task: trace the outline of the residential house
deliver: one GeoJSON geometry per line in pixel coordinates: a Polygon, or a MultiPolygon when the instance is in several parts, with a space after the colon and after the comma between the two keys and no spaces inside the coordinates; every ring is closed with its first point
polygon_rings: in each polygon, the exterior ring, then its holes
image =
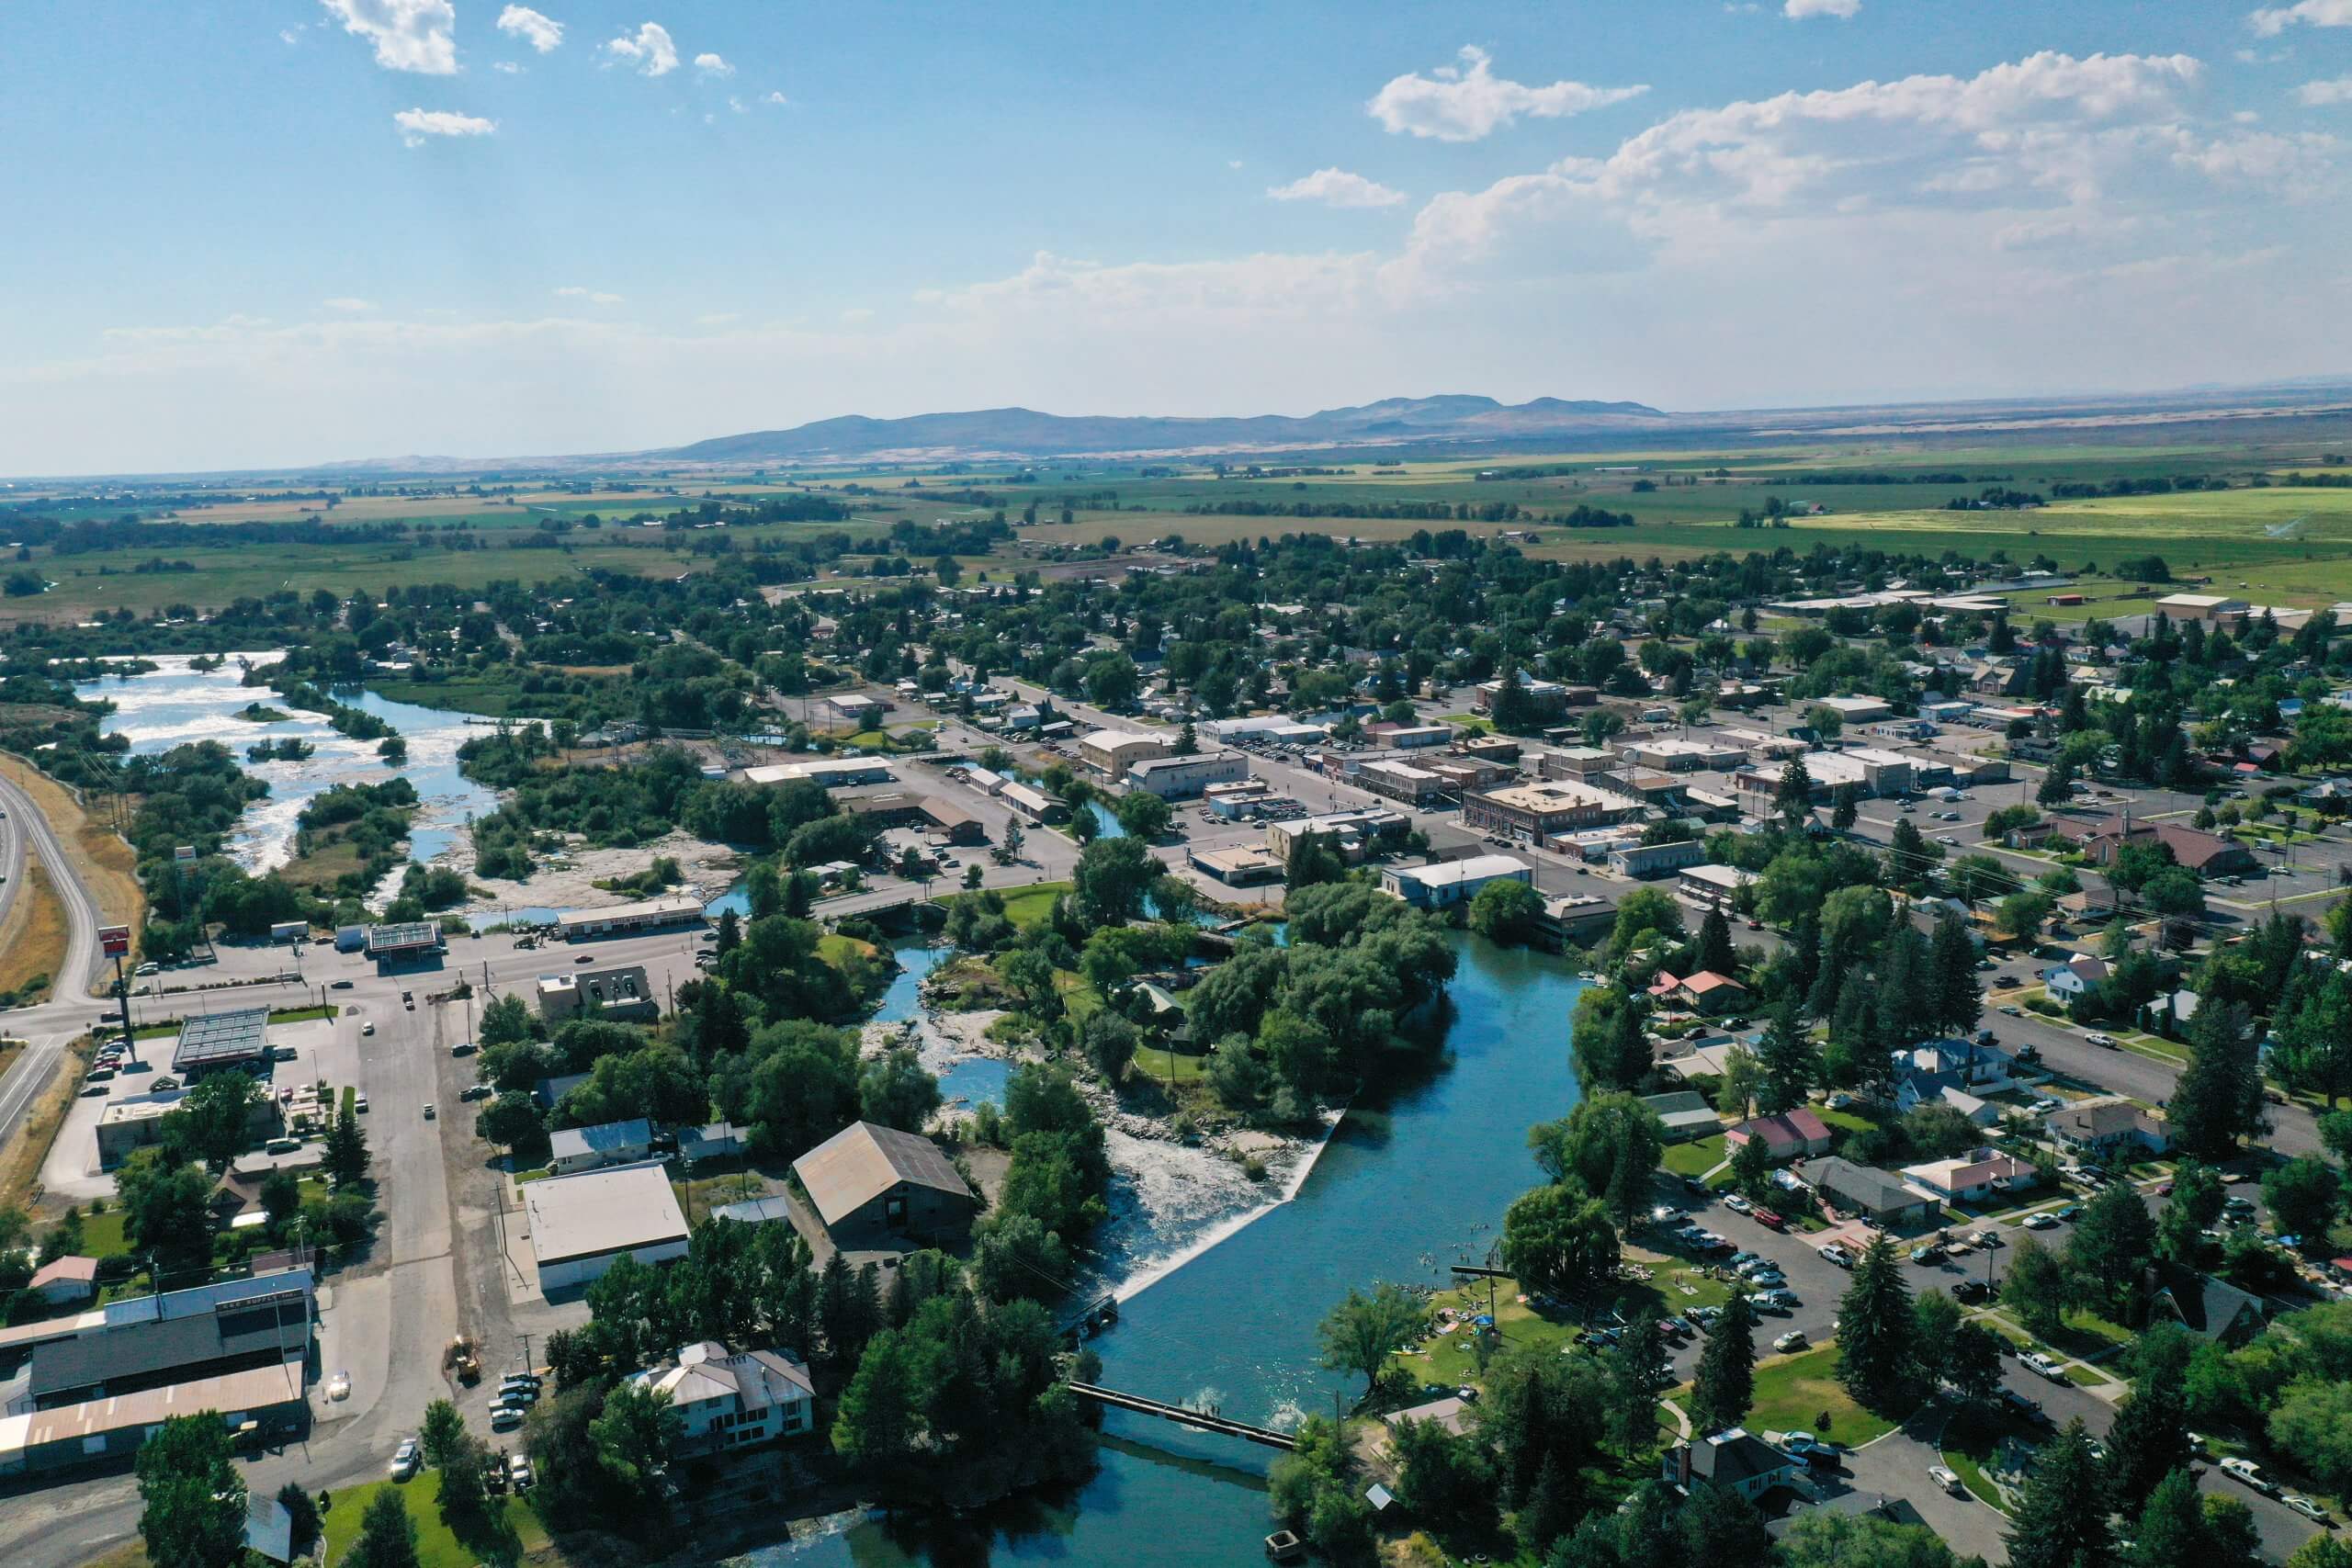
{"type": "Polygon", "coordinates": [[[1980,1202],[2009,1188],[2030,1186],[2037,1179],[2032,1164],[1989,1147],[1977,1147],[1960,1156],[1903,1168],[1901,1174],[1919,1189],[1944,1201],[1980,1202]]]}
{"type": "Polygon", "coordinates": [[[1687,1090],[1643,1097],[1643,1102],[1657,1115],[1665,1129],[1667,1143],[1679,1143],[1710,1136],[1721,1130],[1722,1123],[1715,1111],[1702,1094],[1687,1090]]]}
{"type": "Polygon", "coordinates": [[[2138,1155],[2161,1155],[2170,1147],[2169,1131],[2163,1122],[2128,1101],[2114,1100],[2090,1104],[2080,1104],[2050,1113],[2043,1125],[2056,1143],[2076,1156],[2102,1159],[2122,1148],[2138,1155]]]}
{"type": "Polygon", "coordinates": [[[666,1396],[684,1422],[675,1447],[679,1455],[689,1457],[732,1450],[812,1431],[815,1397],[813,1383],[808,1366],[782,1352],[762,1349],[736,1352],[714,1340],[682,1347],[673,1365],[639,1372],[629,1381],[666,1396]]]}
{"type": "Polygon", "coordinates": [[[1812,1109],[1799,1106],[1784,1113],[1751,1119],[1731,1128],[1724,1135],[1726,1155],[1735,1153],[1752,1138],[1763,1139],[1770,1162],[1778,1164],[1792,1159],[1826,1154],[1832,1145],[1832,1131],[1812,1109]]]}
{"type": "Polygon", "coordinates": [[[1844,1214],[1862,1216],[1881,1224],[1892,1226],[1928,1223],[1936,1218],[1939,1206],[1935,1199],[1910,1187],[1900,1179],[1882,1169],[1859,1165],[1833,1156],[1810,1169],[1812,1186],[1825,1201],[1844,1214]]]}
{"type": "Polygon", "coordinates": [[[96,1292],[97,1260],[94,1258],[69,1255],[56,1258],[36,1270],[25,1288],[51,1306],[91,1302],[96,1292]]]}
{"type": "Polygon", "coordinates": [[[1701,1484],[1734,1492],[1752,1505],[1776,1487],[1788,1487],[1799,1472],[1799,1461],[1738,1427],[1672,1446],[1662,1458],[1662,1478],[1687,1492],[1701,1484]]]}
{"type": "Polygon", "coordinates": [[[1748,990],[1736,979],[1705,969],[1687,977],[1679,977],[1668,971],[1660,971],[1648,993],[1662,1003],[1708,1014],[1730,1011],[1747,1003],[1748,990]]]}
{"type": "Polygon", "coordinates": [[[2041,977],[2052,999],[2070,1004],[2107,979],[2111,971],[2104,958],[2076,953],[2064,963],[2052,965],[2041,972],[2041,977]]]}
{"type": "Polygon", "coordinates": [[[555,1131],[549,1136],[551,1154],[548,1168],[560,1176],[612,1166],[630,1164],[644,1160],[650,1151],[652,1134],[647,1119],[637,1119],[555,1131]]]}
{"type": "Polygon", "coordinates": [[[2161,1264],[2152,1271],[2154,1287],[2150,1304],[2151,1317],[2170,1319],[2199,1337],[2234,1350],[2250,1339],[2265,1325],[2260,1298],[2234,1286],[2192,1269],[2161,1264]]]}
{"type": "Polygon", "coordinates": [[[697,1128],[681,1129],[676,1135],[677,1156],[682,1160],[692,1161],[739,1156],[743,1149],[743,1131],[725,1120],[697,1128]]]}

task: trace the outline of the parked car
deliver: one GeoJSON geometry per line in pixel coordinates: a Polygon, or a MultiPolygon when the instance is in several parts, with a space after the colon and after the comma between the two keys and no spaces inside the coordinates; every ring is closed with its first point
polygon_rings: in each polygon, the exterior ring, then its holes
{"type": "Polygon", "coordinates": [[[1965,1496],[1967,1492],[1960,1478],[1954,1472],[1943,1465],[1939,1464],[1928,1467],[1928,1475],[1932,1482],[1946,1493],[1956,1497],[1965,1496]]]}
{"type": "Polygon", "coordinates": [[[369,1109],[369,1102],[367,1094],[363,1091],[356,1094],[354,1108],[356,1113],[362,1114],[368,1113],[369,1109]]]}
{"type": "Polygon", "coordinates": [[[1736,1193],[1725,1194],[1723,1200],[1724,1206],[1734,1212],[1745,1214],[1751,1212],[1752,1206],[1746,1198],[1736,1193]]]}
{"type": "Polygon", "coordinates": [[[363,1022],[360,1032],[363,1036],[372,1036],[376,1032],[375,1026],[372,1021],[363,1022]]]}
{"type": "Polygon", "coordinates": [[[2001,1014],[2012,1017],[2022,1017],[2022,1010],[2014,1004],[2002,1004],[1996,1010],[2001,1014]]]}
{"type": "Polygon", "coordinates": [[[491,1406],[489,1414],[491,1427],[495,1431],[503,1431],[519,1427],[524,1422],[526,1413],[523,1406],[500,1402],[491,1406]]]}
{"type": "Polygon", "coordinates": [[[430,1121],[436,1119],[436,1111],[434,1102],[425,1102],[423,1108],[423,1113],[424,1119],[430,1121]]]}
{"type": "Polygon", "coordinates": [[[349,979],[345,978],[335,980],[330,983],[329,988],[343,990],[353,989],[354,982],[349,979]]]}
{"type": "Polygon", "coordinates": [[[1992,1289],[1984,1280],[1970,1278],[1955,1283],[1950,1290],[1953,1299],[1963,1303],[1970,1303],[1991,1298],[1992,1289]]]}
{"type": "Polygon", "coordinates": [[[2029,1352],[2018,1358],[2022,1366],[2049,1381],[2062,1383],[2069,1382],[2060,1363],[2039,1352],[2029,1352]]]}
{"type": "Polygon", "coordinates": [[[2220,1460],[2218,1468],[2231,1478],[2265,1495],[2278,1495],[2280,1490],[2255,1462],[2236,1457],[2220,1460]]]}
{"type": "Polygon", "coordinates": [[[2098,1032],[2089,1032],[2085,1036],[2086,1043],[2098,1047],[2113,1050],[2120,1049],[2120,1043],[2112,1035],[2098,1032]]]}
{"type": "Polygon", "coordinates": [[[421,1460],[418,1440],[412,1437],[401,1439],[388,1466],[388,1472],[391,1480],[398,1482],[408,1481],[416,1473],[421,1460]]]}
{"type": "Polygon", "coordinates": [[[1778,1232],[1785,1230],[1787,1222],[1775,1211],[1759,1207],[1754,1210],[1752,1216],[1756,1222],[1769,1229],[1778,1232]]]}
{"type": "Polygon", "coordinates": [[[2000,1404],[2015,1417],[2033,1426],[2046,1427],[2053,1424],[2039,1402],[2021,1393],[2012,1390],[2003,1390],[2000,1404]]]}
{"type": "Polygon", "coordinates": [[[2289,1494],[2281,1496],[2280,1501],[2290,1509],[2331,1529],[2335,1528],[2335,1522],[2322,1506],[2307,1496],[2289,1494]]]}
{"type": "Polygon", "coordinates": [[[1777,1337],[1771,1342],[1771,1348],[1775,1352],[1786,1354],[1801,1350],[1806,1348],[1809,1342],[1805,1334],[1801,1330],[1791,1330],[1777,1337]]]}
{"type": "Polygon", "coordinates": [[[2083,1206],[2077,1203],[2069,1203],[2055,1211],[2052,1218],[2059,1224],[2073,1224],[2080,1218],[2084,1211],[2083,1206]]]}
{"type": "Polygon", "coordinates": [[[1826,1260],[1842,1269],[1851,1269],[1854,1264],[1853,1255],[1843,1244],[1833,1242],[1820,1248],[1821,1256],[1826,1260]]]}

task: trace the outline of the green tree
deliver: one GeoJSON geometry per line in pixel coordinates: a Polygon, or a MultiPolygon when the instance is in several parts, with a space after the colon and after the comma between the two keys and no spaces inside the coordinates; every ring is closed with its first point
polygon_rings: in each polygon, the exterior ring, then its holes
{"type": "Polygon", "coordinates": [[[286,1509],[289,1517],[291,1545],[298,1557],[307,1555],[318,1542],[322,1533],[322,1520],[317,1500],[301,1483],[288,1480],[276,1495],[276,1501],[286,1509]]]}
{"type": "Polygon", "coordinates": [[[2344,1186],[2336,1171],[2318,1157],[2304,1155],[2263,1174],[2261,1184],[2266,1202],[2278,1230],[2282,1235],[2298,1234],[2310,1238],[2326,1237],[2344,1199],[2344,1186]]]}
{"type": "Polygon", "coordinates": [[[1730,1163],[1731,1173],[1739,1190],[1752,1199],[1763,1192],[1770,1179],[1770,1157],[1768,1141],[1759,1135],[1743,1139],[1734,1152],[1730,1163]]]}
{"type": "Polygon", "coordinates": [[[1367,1294],[1353,1289],[1327,1314],[1317,1330],[1326,1367],[1335,1371],[1353,1371],[1366,1375],[1369,1394],[1391,1355],[1426,1332],[1429,1312],[1419,1301],[1397,1285],[1383,1282],[1367,1294]]]}
{"type": "Polygon", "coordinates": [[[1619,1260],[1618,1239],[1601,1200],[1589,1197],[1577,1183],[1555,1183],[1525,1192],[1506,1210],[1502,1244],[1503,1264],[1528,1291],[1566,1297],[1579,1296],[1609,1276],[1619,1260]]]}
{"type": "Polygon", "coordinates": [[[2176,1468],[2158,1479],[2141,1502],[2125,1510],[2124,1518],[2136,1519],[2130,1548],[2120,1558],[2127,1568],[2216,1568],[2201,1496],[2188,1471],[2176,1468]]]}
{"type": "Polygon", "coordinates": [[[2007,1540],[2011,1568],[2109,1568],[2114,1558],[2108,1523],[2109,1511],[2096,1460],[2079,1417],[2042,1447],[2026,1483],[2007,1540]]]}
{"type": "Polygon", "coordinates": [[[1638,1310],[1604,1358],[1611,1395],[1611,1424],[1622,1452],[1630,1459],[1656,1440],[1658,1399],[1676,1381],[1655,1309],[1645,1307],[1638,1310]]]}
{"type": "Polygon", "coordinates": [[[322,1154],[322,1162],[327,1172],[338,1186],[348,1186],[365,1179],[369,1164],[369,1156],[365,1136],[352,1105],[341,1107],[327,1137],[322,1154]]]}
{"type": "Polygon", "coordinates": [[[2119,1404],[2107,1438],[2108,1456],[2103,1466],[2111,1506],[2127,1519],[2137,1514],[2167,1476],[2186,1470],[2191,1458],[2183,1395],[2177,1382],[2170,1379],[2142,1379],[2119,1404]]]}
{"type": "Polygon", "coordinates": [[[1775,811],[1785,827],[1792,831],[1797,830],[1812,820],[1812,801],[1813,783],[1801,757],[1792,756],[1785,765],[1775,788],[1775,811]]]}
{"type": "Polygon", "coordinates": [[[2175,1168],[2172,1194],[2158,1217],[2155,1248],[2160,1258],[2180,1267],[2195,1267],[2202,1258],[2205,1243],[2201,1233],[2217,1223],[2227,1197],[2219,1171],[2192,1156],[2184,1156],[2175,1168]]]}
{"type": "Polygon", "coordinates": [[[1838,1379],[1849,1393],[1866,1407],[1882,1411],[1898,1408],[1910,1394],[1917,1361],[1913,1340],[1915,1320],[1909,1289],[1902,1276],[1900,1260],[1891,1239],[1883,1233],[1876,1235],[1856,1262],[1851,1280],[1841,1300],[1838,1337],[1838,1379]]]}
{"type": "Polygon", "coordinates": [[[1173,813],[1168,802],[1160,796],[1146,791],[1129,791],[1113,802],[1113,812],[1125,832],[1145,840],[1156,840],[1168,832],[1173,813]]]}
{"type": "Polygon", "coordinates": [[[1736,974],[1736,963],[1727,918],[1720,907],[1711,905],[1702,919],[1692,960],[1695,969],[1728,976],[1736,974]]]}
{"type": "Polygon", "coordinates": [[[445,1466],[467,1434],[463,1417],[453,1404],[446,1399],[435,1399],[428,1404],[419,1427],[419,1441],[426,1462],[436,1468],[445,1466]]]}
{"type": "Polygon", "coordinates": [[[1131,837],[1096,839],[1080,852],[1074,874],[1075,892],[1098,921],[1116,925],[1139,918],[1145,894],[1161,869],[1142,841],[1131,837]]]}
{"type": "Polygon", "coordinates": [[[1803,1510],[1781,1542],[1783,1568],[1958,1568],[1951,1549],[1928,1527],[1899,1524],[1869,1514],[1850,1514],[1818,1508],[1803,1510]]]}
{"type": "Polygon", "coordinates": [[[1859,789],[1853,784],[1839,784],[1833,791],[1832,827],[1841,832],[1850,831],[1858,822],[1860,794],[1859,789]]]}
{"type": "Polygon", "coordinates": [[[2061,1330],[2063,1310],[2070,1298],[2065,1269],[2060,1259],[2030,1235],[2021,1236],[2010,1257],[2001,1289],[2001,1301],[2014,1311],[2030,1332],[2045,1340],[2054,1337],[2061,1330]]]}
{"type": "Polygon", "coordinates": [[[2109,1317],[2136,1322],[2138,1299],[2148,1265],[2154,1259],[2155,1228],[2142,1193],[2128,1182],[2108,1186],[2090,1201],[2069,1239],[2066,1259],[2073,1300],[2109,1317]]]}
{"type": "Polygon", "coordinates": [[[208,1412],[169,1418],[137,1449],[135,1470],[141,1507],[139,1528],[150,1562],[161,1568],[227,1568],[243,1562],[247,1493],[244,1480],[232,1462],[231,1438],[220,1415],[208,1412]]]}
{"type": "Polygon", "coordinates": [[[673,1406],[667,1394],[637,1383],[622,1382],[607,1393],[602,1411],[589,1425],[589,1433],[595,1445],[605,1481],[631,1509],[657,1509],[662,1499],[661,1481],[684,1427],[684,1416],[673,1406]]]}
{"type": "Polygon", "coordinates": [[[1513,945],[1528,941],[1543,913],[1543,898],[1531,885],[1515,880],[1489,882],[1471,899],[1467,918],[1470,930],[1499,944],[1513,945]]]}
{"type": "Polygon", "coordinates": [[[250,1117],[258,1089],[254,1080],[243,1073],[216,1073],[194,1083],[177,1106],[162,1117],[158,1138],[176,1161],[200,1162],[216,1176],[222,1175],[251,1144],[250,1117]]]}
{"type": "Polygon", "coordinates": [[[1804,1104],[1812,1089],[1822,1080],[1821,1056],[1804,1021],[1800,1002],[1793,994],[1784,995],[1774,1006],[1759,1044],[1758,1056],[1760,1070],[1758,1106],[1766,1114],[1778,1114],[1804,1104]]]}
{"type": "Polygon", "coordinates": [[[124,1215],[124,1235],[134,1250],[149,1258],[161,1279],[193,1284],[209,1274],[211,1257],[211,1216],[208,1207],[212,1184],[193,1166],[170,1163],[160,1147],[135,1150],[118,1173],[117,1183],[124,1215]]]}
{"type": "Polygon", "coordinates": [[[1688,1416],[1695,1434],[1704,1436],[1742,1425],[1753,1402],[1756,1353],[1754,1339],[1755,1315],[1748,1292],[1743,1287],[1736,1287],[1702,1348],[1697,1364],[1688,1416]]]}
{"type": "Polygon", "coordinates": [[[2246,1008],[2237,1003],[2200,1005],[2188,1030],[2190,1060],[2178,1077],[2168,1107],[2177,1147],[2212,1164],[2236,1156],[2242,1140],[2257,1135],[2266,1129],[2261,1082],[2246,1008]]]}
{"type": "Polygon", "coordinates": [[[937,1079],[921,1066],[919,1055],[913,1048],[900,1046],[865,1063],[859,1080],[860,1119],[906,1132],[920,1133],[942,1103],[937,1079]]]}

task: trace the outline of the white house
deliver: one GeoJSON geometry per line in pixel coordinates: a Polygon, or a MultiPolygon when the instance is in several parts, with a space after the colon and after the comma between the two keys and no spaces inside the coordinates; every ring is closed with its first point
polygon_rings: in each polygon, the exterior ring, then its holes
{"type": "Polygon", "coordinates": [[[672,1366],[639,1372],[630,1381],[667,1396],[684,1422],[676,1448],[681,1454],[701,1454],[729,1450],[809,1432],[813,1424],[814,1389],[808,1367],[786,1355],[766,1349],[734,1352],[714,1340],[684,1346],[672,1366]]]}
{"type": "Polygon", "coordinates": [[[2109,973],[2109,966],[2103,959],[2076,953],[2066,963],[2051,966],[2042,971],[2041,979],[2052,999],[2070,1003],[2080,998],[2095,985],[2104,981],[2109,973]]]}
{"type": "Polygon", "coordinates": [[[2036,1179],[2031,1164],[1989,1147],[1979,1147],[1962,1156],[1903,1168],[1901,1174],[1915,1187],[1942,1201],[1981,1201],[2011,1187],[2030,1186],[2036,1179]]]}

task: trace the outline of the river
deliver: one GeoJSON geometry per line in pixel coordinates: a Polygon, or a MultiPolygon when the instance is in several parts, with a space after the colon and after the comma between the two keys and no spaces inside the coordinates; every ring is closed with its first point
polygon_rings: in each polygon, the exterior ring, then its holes
{"type": "MultiPolygon", "coordinates": [[[[1119,1325],[1095,1341],[1106,1384],[1166,1401],[1208,1401],[1238,1419],[1283,1427],[1355,1392],[1352,1379],[1321,1371],[1315,1325],[1346,1290],[1384,1280],[1442,1285],[1448,1263],[1483,1260],[1509,1201],[1541,1178],[1523,1143],[1530,1122],[1566,1113],[1577,1094],[1567,1055],[1568,1021],[1581,983],[1561,959],[1454,935],[1461,967],[1448,992],[1453,1011],[1443,1062],[1376,1104],[1360,1104],[1339,1124],[1294,1198],[1235,1230],[1211,1229],[1191,1250],[1130,1223],[1110,1246],[1136,1265],[1119,1325]]],[[[844,1516],[750,1555],[757,1568],[955,1568],[981,1563],[1117,1563],[1129,1568],[1262,1562],[1269,1450],[1115,1411],[1108,1416],[1099,1472],[1061,1495],[1023,1497],[972,1518],[910,1521],[844,1516]]],[[[274,693],[239,686],[239,667],[198,673],[181,657],[143,676],[88,682],[79,690],[119,705],[105,729],[129,734],[138,753],[213,738],[242,750],[255,739],[298,734],[320,748],[310,761],[251,766],[273,789],[232,835],[231,853],[255,870],[285,860],[301,802],[334,784],[391,776],[367,744],[334,734],[317,715],[257,725],[232,716],[249,701],[273,702],[274,693]]],[[[344,693],[337,696],[392,722],[409,741],[408,776],[424,799],[413,842],[419,860],[438,852],[471,816],[494,807],[495,795],[457,775],[455,749],[472,732],[460,715],[344,693]]],[[[944,951],[910,942],[875,1017],[890,1023],[916,1015],[922,981],[944,951]]],[[[952,1066],[941,1083],[949,1097],[1001,1099],[1006,1064],[978,1057],[952,1066]]],[[[744,909],[740,888],[710,906],[744,909]]]]}
{"type": "MultiPolygon", "coordinates": [[[[1578,980],[1563,960],[1461,935],[1446,1064],[1376,1107],[1359,1107],[1341,1122],[1295,1198],[1170,1269],[1125,1302],[1120,1324],[1094,1342],[1108,1385],[1174,1402],[1207,1398],[1234,1418],[1281,1426],[1355,1393],[1355,1380],[1322,1371],[1314,1329],[1327,1308],[1348,1290],[1384,1280],[1440,1285],[1451,1262],[1483,1260],[1508,1202],[1541,1178],[1523,1141],[1530,1122],[1566,1113],[1577,1094],[1566,1044],[1578,980]]],[[[1146,1418],[1110,1413],[1098,1475],[1063,1497],[1023,1500],[981,1518],[906,1527],[874,1519],[751,1554],[762,1568],[1036,1562],[1118,1563],[1127,1568],[1258,1562],[1270,1523],[1263,1487],[1271,1451],[1146,1418]]]]}

